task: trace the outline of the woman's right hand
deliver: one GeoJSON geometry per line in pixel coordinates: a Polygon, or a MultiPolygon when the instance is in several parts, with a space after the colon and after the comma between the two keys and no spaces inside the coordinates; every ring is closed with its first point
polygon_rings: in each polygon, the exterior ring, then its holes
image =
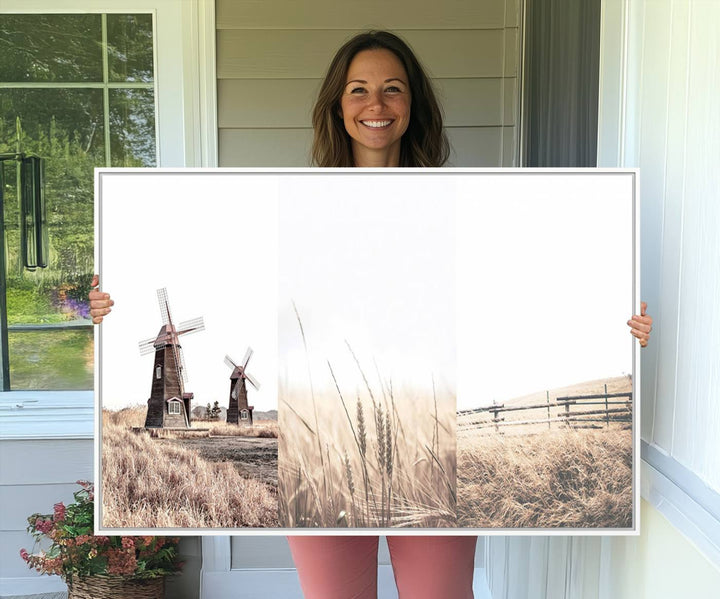
{"type": "Polygon", "coordinates": [[[111,312],[111,307],[115,304],[108,293],[102,292],[97,288],[99,284],[99,276],[95,274],[91,283],[92,290],[90,292],[88,297],[90,302],[90,313],[93,323],[97,324],[101,323],[104,317],[111,312]]]}

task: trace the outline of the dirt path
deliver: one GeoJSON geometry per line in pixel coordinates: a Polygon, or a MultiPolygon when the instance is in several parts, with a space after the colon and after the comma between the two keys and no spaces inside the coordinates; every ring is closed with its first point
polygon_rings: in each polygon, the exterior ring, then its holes
{"type": "Polygon", "coordinates": [[[213,462],[231,462],[241,476],[258,480],[277,489],[278,481],[278,446],[277,439],[271,438],[226,436],[226,437],[187,438],[177,439],[159,439],[160,442],[178,445],[197,452],[203,459],[213,462]]]}

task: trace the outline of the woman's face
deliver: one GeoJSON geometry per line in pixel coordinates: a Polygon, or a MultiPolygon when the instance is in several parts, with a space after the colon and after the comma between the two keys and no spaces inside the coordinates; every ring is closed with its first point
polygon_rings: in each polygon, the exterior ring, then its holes
{"type": "Polygon", "coordinates": [[[345,128],[352,140],[353,158],[357,166],[398,166],[400,153],[401,138],[407,129],[410,120],[411,96],[408,78],[402,63],[391,50],[373,49],[359,52],[350,63],[340,104],[345,128]]]}

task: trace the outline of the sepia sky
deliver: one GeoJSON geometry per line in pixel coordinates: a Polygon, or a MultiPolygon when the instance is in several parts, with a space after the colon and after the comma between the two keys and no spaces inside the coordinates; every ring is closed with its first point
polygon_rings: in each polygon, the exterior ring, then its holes
{"type": "Polygon", "coordinates": [[[562,174],[526,172],[484,177],[481,186],[475,182],[460,185],[457,213],[458,341],[458,409],[471,408],[569,384],[631,373],[633,341],[626,323],[632,314],[632,182],[629,174],[562,174]]]}
{"type": "Polygon", "coordinates": [[[247,369],[261,384],[259,392],[248,385],[248,401],[257,410],[277,409],[277,183],[271,176],[192,172],[184,173],[148,172],[104,175],[99,231],[101,288],[111,293],[116,305],[101,326],[101,396],[103,407],[115,409],[130,405],[145,405],[150,394],[154,354],[140,356],[137,342],[157,335],[162,325],[156,290],[166,286],[175,323],[203,316],[206,330],[180,338],[188,373],[186,390],[194,393],[193,407],[217,401],[227,407],[231,372],[223,360],[227,353],[238,363],[250,345],[254,352],[247,369]]]}
{"type": "Polygon", "coordinates": [[[153,356],[140,356],[137,342],[156,335],[161,325],[156,289],[167,287],[175,322],[204,316],[207,330],[181,339],[196,406],[217,400],[227,406],[230,372],[223,362],[225,353],[240,361],[248,345],[256,350],[248,369],[262,384],[259,393],[249,387],[249,401],[258,410],[276,409],[278,383],[289,390],[309,387],[308,366],[316,388],[331,387],[329,360],[342,387],[352,390],[365,386],[345,342],[351,345],[374,387],[379,372],[385,383],[428,390],[434,382],[441,392],[458,397],[458,409],[474,407],[545,389],[631,372],[633,344],[625,323],[632,313],[632,221],[630,175],[586,173],[581,175],[522,172],[491,173],[341,173],[313,170],[302,173],[153,172],[104,175],[98,257],[102,288],[110,291],[117,304],[100,331],[100,390],[104,407],[145,404],[150,392],[153,356]],[[302,320],[308,348],[305,352],[293,301],[302,320]]]}
{"type": "Polygon", "coordinates": [[[328,365],[329,360],[342,388],[364,388],[363,380],[346,344],[347,340],[376,389],[378,370],[386,385],[407,386],[432,392],[433,379],[451,398],[455,391],[455,336],[454,201],[451,181],[415,175],[348,173],[319,177],[295,176],[282,179],[280,185],[279,319],[280,379],[290,389],[308,387],[307,358],[315,387],[334,388],[328,365]],[[308,347],[306,356],[293,301],[302,321],[308,347]]]}

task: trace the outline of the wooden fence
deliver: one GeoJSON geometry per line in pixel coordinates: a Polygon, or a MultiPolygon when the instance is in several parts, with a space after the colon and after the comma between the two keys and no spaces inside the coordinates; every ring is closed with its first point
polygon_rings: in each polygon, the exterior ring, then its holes
{"type": "Polygon", "coordinates": [[[632,392],[597,394],[559,397],[551,402],[548,391],[546,403],[542,403],[522,406],[507,406],[500,404],[474,409],[457,411],[459,430],[494,428],[496,432],[501,432],[501,428],[510,426],[547,424],[549,430],[553,423],[569,428],[609,428],[611,423],[632,423],[632,392]],[[528,414],[528,418],[508,420],[500,414],[525,411],[536,410],[536,414],[528,414]],[[546,412],[546,417],[536,417],[539,410],[546,412]]]}

